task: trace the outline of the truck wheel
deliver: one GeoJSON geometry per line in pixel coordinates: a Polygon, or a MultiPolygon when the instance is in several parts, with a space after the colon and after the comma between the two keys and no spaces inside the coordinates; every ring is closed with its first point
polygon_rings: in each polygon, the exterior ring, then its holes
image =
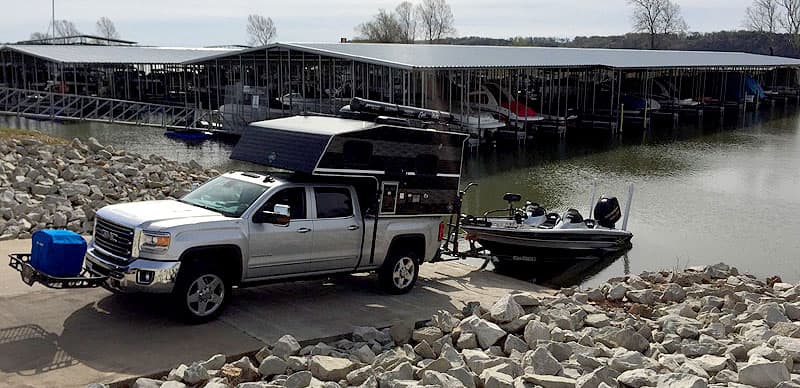
{"type": "Polygon", "coordinates": [[[398,255],[392,254],[389,256],[379,272],[379,281],[382,288],[387,292],[391,294],[404,294],[410,292],[418,278],[419,266],[417,258],[412,253],[403,253],[398,255]]]}
{"type": "Polygon", "coordinates": [[[173,295],[178,311],[188,323],[204,323],[215,319],[221,314],[230,298],[232,290],[230,282],[223,272],[217,268],[199,263],[194,263],[188,267],[186,272],[181,273],[173,291],[173,295]]]}

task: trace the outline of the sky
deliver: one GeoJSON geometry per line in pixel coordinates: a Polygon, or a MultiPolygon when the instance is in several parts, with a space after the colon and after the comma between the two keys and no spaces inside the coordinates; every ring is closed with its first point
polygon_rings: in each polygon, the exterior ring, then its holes
{"type": "MultiPolygon", "coordinates": [[[[72,20],[81,32],[95,34],[95,21],[102,16],[110,17],[122,37],[146,45],[175,46],[187,47],[246,43],[247,38],[245,30],[247,15],[255,13],[271,17],[276,23],[279,42],[338,42],[341,37],[351,38],[356,35],[355,26],[367,20],[381,8],[392,9],[401,1],[311,0],[278,1],[274,0],[132,0],[55,0],[56,19],[72,20]]],[[[453,12],[458,36],[479,36],[499,38],[518,36],[543,36],[564,38],[573,36],[621,34],[630,31],[630,10],[625,0],[448,0],[453,12]]],[[[753,0],[677,0],[692,31],[706,32],[741,28],[745,9],[753,0]]],[[[51,0],[0,0],[4,13],[0,18],[0,42],[12,42],[27,39],[33,31],[46,32],[50,20],[51,0]]]]}

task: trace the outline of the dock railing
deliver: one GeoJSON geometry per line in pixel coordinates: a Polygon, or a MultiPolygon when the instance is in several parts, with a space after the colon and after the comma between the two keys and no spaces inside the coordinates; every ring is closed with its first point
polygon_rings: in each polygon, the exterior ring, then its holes
{"type": "Polygon", "coordinates": [[[104,122],[159,127],[173,129],[190,129],[195,127],[197,118],[203,113],[198,109],[190,106],[175,106],[70,94],[66,94],[34,90],[0,87],[0,114],[16,115],[30,118],[104,122]]]}

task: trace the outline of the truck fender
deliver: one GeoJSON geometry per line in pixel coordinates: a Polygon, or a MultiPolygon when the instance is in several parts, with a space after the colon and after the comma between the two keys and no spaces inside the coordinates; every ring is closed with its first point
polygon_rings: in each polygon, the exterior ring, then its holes
{"type": "MultiPolygon", "coordinates": [[[[426,247],[424,234],[414,234],[406,234],[395,236],[392,240],[387,251],[387,257],[397,252],[398,250],[415,254],[420,264],[424,261],[426,247]]],[[[386,262],[385,257],[383,262],[386,262]]]]}
{"type": "Polygon", "coordinates": [[[187,267],[183,264],[188,264],[195,261],[204,260],[219,260],[219,262],[224,264],[223,267],[234,284],[240,283],[242,279],[244,264],[242,252],[240,247],[235,245],[230,244],[228,245],[214,245],[194,247],[188,249],[181,254],[180,259],[182,265],[181,269],[187,267]]]}

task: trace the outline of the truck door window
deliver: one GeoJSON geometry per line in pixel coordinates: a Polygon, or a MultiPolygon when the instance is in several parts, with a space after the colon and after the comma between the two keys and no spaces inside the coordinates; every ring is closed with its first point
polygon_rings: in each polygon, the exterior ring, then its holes
{"type": "Polygon", "coordinates": [[[314,188],[317,213],[317,218],[343,218],[353,216],[353,207],[351,195],[349,190],[344,188],[314,188]]]}
{"type": "Polygon", "coordinates": [[[270,197],[262,208],[262,211],[273,211],[275,205],[278,204],[290,206],[290,218],[294,220],[303,219],[307,218],[306,212],[305,189],[304,187],[296,187],[294,188],[286,188],[276,193],[270,197]]]}

